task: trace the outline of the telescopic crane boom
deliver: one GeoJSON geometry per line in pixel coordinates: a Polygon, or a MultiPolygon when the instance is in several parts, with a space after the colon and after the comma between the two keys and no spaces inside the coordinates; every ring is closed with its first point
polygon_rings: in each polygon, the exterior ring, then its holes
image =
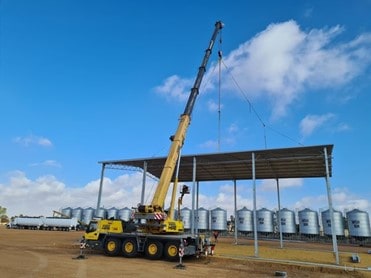
{"type": "MultiPolygon", "coordinates": [[[[223,27],[222,21],[216,22],[214,31],[198,72],[197,77],[191,90],[190,95],[183,114],[181,114],[176,132],[171,138],[172,141],[169,152],[151,203],[147,205],[140,204],[135,210],[134,219],[129,219],[129,221],[124,221],[120,219],[95,219],[91,220],[87,228],[82,241],[87,247],[92,249],[103,250],[106,255],[111,256],[115,256],[122,255],[129,258],[135,257],[140,254],[150,259],[159,259],[163,257],[169,260],[174,260],[183,256],[199,256],[202,254],[212,254],[214,249],[214,245],[210,243],[210,240],[206,240],[203,236],[185,233],[183,222],[178,219],[174,219],[174,210],[180,158],[180,152],[184,142],[187,129],[190,123],[191,116],[203,76],[217,36],[219,32],[223,27]],[[170,206],[169,215],[166,214],[163,207],[168,190],[174,176],[172,197],[170,206]]],[[[180,211],[183,195],[189,193],[188,187],[183,185],[178,202],[178,210],[180,211]]]]}
{"type": "MultiPolygon", "coordinates": [[[[206,71],[206,67],[214,45],[217,36],[219,32],[223,27],[223,23],[220,21],[215,22],[215,28],[199,69],[184,111],[180,118],[177,130],[171,138],[172,141],[168,155],[155,192],[152,201],[150,205],[141,205],[137,208],[140,216],[137,218],[145,218],[149,227],[152,227],[147,231],[154,232],[177,232],[183,229],[181,222],[175,225],[181,225],[181,227],[174,229],[167,227],[169,224],[164,223],[166,216],[163,208],[165,199],[180,155],[180,151],[184,143],[187,130],[191,120],[191,116],[194,106],[204,74],[206,71]],[[159,228],[160,225],[163,228],[159,228]]],[[[170,224],[172,228],[175,224],[170,224]]],[[[167,221],[173,221],[171,218],[167,221]]]]}

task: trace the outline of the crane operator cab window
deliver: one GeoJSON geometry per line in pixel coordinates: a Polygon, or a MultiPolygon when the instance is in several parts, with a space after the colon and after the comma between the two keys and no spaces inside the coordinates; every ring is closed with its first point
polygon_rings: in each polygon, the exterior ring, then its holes
{"type": "Polygon", "coordinates": [[[91,221],[86,229],[87,234],[88,233],[96,231],[98,228],[98,223],[95,221],[91,221]]]}

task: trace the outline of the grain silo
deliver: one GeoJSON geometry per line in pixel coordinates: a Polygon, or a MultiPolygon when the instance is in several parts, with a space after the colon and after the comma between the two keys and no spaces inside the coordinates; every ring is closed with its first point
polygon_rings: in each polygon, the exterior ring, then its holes
{"type": "Polygon", "coordinates": [[[103,219],[106,219],[107,213],[106,209],[104,208],[98,208],[100,209],[96,209],[95,213],[95,217],[103,219]]]}
{"type": "MultiPolygon", "coordinates": [[[[333,210],[334,221],[335,235],[340,236],[344,236],[344,225],[343,216],[341,212],[339,211],[333,210]]],[[[332,236],[332,231],[331,216],[329,208],[328,210],[322,211],[321,216],[322,223],[324,235],[332,236]]]]}
{"type": "Polygon", "coordinates": [[[76,218],[78,222],[79,221],[82,221],[83,212],[83,208],[79,207],[72,209],[72,213],[71,216],[72,218],[76,218]]]}
{"type": "Polygon", "coordinates": [[[319,235],[319,226],[318,213],[308,208],[305,209],[298,212],[299,220],[299,230],[301,234],[306,235],[319,235]]]}
{"type": "Polygon", "coordinates": [[[86,224],[89,224],[90,222],[94,217],[95,209],[91,207],[90,207],[83,209],[83,213],[82,222],[86,224]]]}
{"type": "Polygon", "coordinates": [[[69,218],[73,217],[72,216],[72,209],[71,207],[67,207],[62,209],[61,208],[61,212],[62,216],[69,218]]]}
{"type": "Polygon", "coordinates": [[[265,208],[264,208],[257,210],[257,214],[256,212],[257,218],[257,231],[261,233],[272,233],[273,231],[273,212],[265,208]]]}
{"type": "Polygon", "coordinates": [[[180,216],[184,226],[185,231],[186,230],[190,230],[191,228],[192,210],[186,207],[180,210],[180,216]]]}
{"type": "Polygon", "coordinates": [[[371,237],[369,216],[367,212],[359,210],[360,209],[355,209],[346,213],[348,226],[349,230],[349,235],[352,237],[371,237]]]}
{"type": "Polygon", "coordinates": [[[132,210],[130,208],[126,207],[125,208],[119,209],[117,215],[118,219],[120,219],[124,221],[129,221],[131,219],[132,215],[132,210]]]}
{"type": "Polygon", "coordinates": [[[253,221],[253,212],[245,207],[243,207],[243,208],[237,211],[237,231],[245,233],[246,232],[251,232],[254,230],[253,221]]]}
{"type": "Polygon", "coordinates": [[[199,231],[200,230],[209,230],[209,211],[202,207],[198,209],[196,213],[196,220],[195,218],[196,225],[199,231]]]}
{"type": "Polygon", "coordinates": [[[281,228],[282,233],[285,234],[294,234],[296,233],[296,229],[295,212],[286,208],[282,208],[277,214],[277,216],[279,219],[277,226],[278,224],[278,230],[281,228]]]}
{"type": "Polygon", "coordinates": [[[118,209],[116,207],[112,207],[108,209],[107,208],[106,214],[107,212],[107,219],[117,219],[118,217],[118,209]]]}
{"type": "Polygon", "coordinates": [[[214,231],[226,231],[227,229],[227,211],[218,207],[219,208],[214,209],[210,211],[211,219],[211,230],[214,231]]]}

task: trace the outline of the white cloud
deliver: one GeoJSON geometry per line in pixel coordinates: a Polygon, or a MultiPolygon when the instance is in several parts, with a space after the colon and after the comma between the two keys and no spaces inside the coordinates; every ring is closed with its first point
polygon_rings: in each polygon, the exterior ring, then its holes
{"type": "MultiPolygon", "coordinates": [[[[58,210],[64,207],[85,207],[96,206],[100,180],[92,181],[80,188],[67,187],[63,182],[57,180],[56,177],[49,175],[42,176],[34,180],[26,177],[26,174],[20,171],[16,171],[9,174],[9,180],[4,184],[0,184],[0,205],[7,208],[9,216],[22,214],[27,215],[38,215],[51,216],[54,210],[58,210]]],[[[120,176],[114,179],[105,178],[103,185],[103,192],[101,201],[101,205],[107,208],[113,206],[120,208],[127,206],[135,206],[139,203],[141,190],[142,174],[137,174],[120,176]]],[[[149,180],[148,185],[152,184],[149,180]]]]}
{"type": "Polygon", "coordinates": [[[313,8],[307,8],[304,12],[304,17],[307,18],[311,18],[313,13],[313,8]]]}
{"type": "MultiPolygon", "coordinates": [[[[371,212],[371,204],[369,200],[365,199],[358,195],[349,191],[348,189],[344,188],[335,188],[332,193],[332,200],[334,209],[339,211],[344,212],[352,210],[356,208],[364,211],[371,212]]],[[[328,198],[326,194],[322,194],[317,196],[310,196],[304,197],[295,203],[294,208],[300,210],[306,208],[310,208],[315,210],[319,208],[328,209],[328,198]]]]}
{"type": "Polygon", "coordinates": [[[233,146],[236,142],[236,135],[237,137],[239,130],[239,126],[235,123],[231,123],[227,129],[227,134],[224,134],[220,140],[214,140],[210,139],[200,144],[199,147],[202,149],[206,149],[215,151],[219,150],[220,146],[220,145],[227,146],[233,146]]]}
{"type": "Polygon", "coordinates": [[[38,163],[32,163],[31,166],[34,167],[42,166],[51,167],[61,168],[62,167],[61,164],[54,160],[45,160],[45,161],[38,163]]]}
{"type": "MultiPolygon", "coordinates": [[[[279,179],[279,186],[280,190],[295,187],[301,187],[303,184],[303,179],[299,178],[294,178],[292,179],[279,179]]],[[[272,192],[276,192],[277,190],[277,184],[276,180],[270,179],[266,179],[268,180],[262,180],[261,185],[259,188],[260,190],[265,191],[272,192]]]]}
{"type": "MultiPolygon", "coordinates": [[[[347,84],[361,73],[363,69],[370,66],[371,34],[362,34],[353,40],[346,42],[336,42],[335,39],[345,31],[340,25],[329,28],[306,30],[301,30],[299,25],[295,21],[291,20],[286,22],[271,24],[263,31],[244,43],[224,57],[223,63],[228,67],[228,73],[223,75],[222,90],[232,92],[243,91],[246,97],[252,100],[260,98],[268,99],[272,107],[272,118],[285,116],[291,105],[304,94],[304,89],[317,88],[317,89],[334,88],[347,84]],[[238,90],[235,83],[238,83],[238,90]]],[[[184,99],[189,94],[185,93],[185,84],[190,85],[190,80],[181,78],[177,76],[172,76],[165,80],[164,84],[156,89],[168,96],[184,99]]],[[[207,89],[216,88],[218,80],[218,73],[211,71],[206,73],[205,79],[210,80],[207,89]]],[[[331,92],[336,93],[337,89],[331,92]]]]}
{"type": "Polygon", "coordinates": [[[217,112],[221,110],[222,110],[223,106],[222,104],[217,103],[213,100],[209,100],[207,103],[208,110],[211,112],[217,112]]]}
{"type": "Polygon", "coordinates": [[[14,142],[21,145],[25,147],[28,147],[32,145],[36,145],[46,147],[50,147],[53,145],[51,141],[47,138],[41,136],[29,135],[24,137],[20,136],[13,139],[14,142]]]}
{"type": "Polygon", "coordinates": [[[202,149],[212,150],[216,150],[218,149],[218,145],[219,145],[217,140],[206,140],[208,141],[204,142],[198,146],[202,149]]]}
{"type": "Polygon", "coordinates": [[[339,123],[335,128],[335,132],[341,132],[350,130],[351,128],[348,124],[344,123],[339,123]]]}
{"type": "Polygon", "coordinates": [[[239,131],[239,127],[236,123],[232,123],[228,128],[228,130],[229,134],[233,134],[239,131]]]}
{"type": "Polygon", "coordinates": [[[328,114],[320,115],[308,115],[302,119],[299,126],[300,126],[300,132],[303,137],[306,137],[310,135],[317,129],[321,127],[327,122],[333,118],[335,117],[335,115],[331,113],[326,113],[328,114]]]}
{"type": "Polygon", "coordinates": [[[172,75],[165,80],[162,85],[156,87],[155,90],[158,93],[164,96],[169,99],[174,99],[178,101],[183,101],[187,100],[189,95],[189,91],[192,85],[192,80],[190,79],[183,79],[176,75],[172,75]]]}

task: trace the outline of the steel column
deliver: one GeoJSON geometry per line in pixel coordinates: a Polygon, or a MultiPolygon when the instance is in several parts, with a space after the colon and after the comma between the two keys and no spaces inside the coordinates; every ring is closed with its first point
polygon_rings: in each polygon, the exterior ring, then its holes
{"type": "Polygon", "coordinates": [[[280,209],[281,211],[280,196],[279,184],[279,180],[278,178],[276,179],[277,191],[278,204],[278,208],[277,221],[279,222],[279,226],[280,242],[280,248],[283,248],[283,244],[282,227],[281,218],[281,214],[280,209]]]}
{"type": "Polygon", "coordinates": [[[191,233],[193,237],[195,234],[195,216],[196,218],[195,211],[195,199],[196,181],[196,157],[193,157],[193,175],[192,192],[192,202],[191,219],[191,233]]]}
{"type": "Polygon", "coordinates": [[[198,213],[199,207],[199,183],[197,180],[196,185],[196,214],[195,231],[195,232],[198,237],[199,233],[199,217],[198,213]]]}
{"type": "Polygon", "coordinates": [[[328,160],[327,148],[325,146],[324,149],[325,162],[326,170],[326,183],[328,199],[330,218],[331,216],[331,227],[332,237],[333,247],[333,251],[335,254],[336,264],[339,265],[339,254],[338,250],[336,233],[335,229],[335,225],[332,201],[331,185],[330,184],[328,160]]]}
{"type": "Polygon", "coordinates": [[[234,180],[234,230],[235,244],[237,244],[237,198],[236,194],[237,196],[236,180],[234,180]]]}
{"type": "Polygon", "coordinates": [[[96,212],[98,211],[101,205],[101,198],[103,185],[104,175],[105,167],[105,163],[103,163],[102,166],[100,181],[98,196],[96,212]]]}
{"type": "Polygon", "coordinates": [[[142,186],[141,199],[140,203],[143,204],[144,204],[145,187],[146,183],[147,166],[147,162],[145,160],[143,163],[143,171],[142,186]]]}
{"type": "Polygon", "coordinates": [[[254,251],[255,257],[258,257],[259,255],[258,245],[257,226],[257,219],[256,200],[256,181],[255,162],[255,154],[256,153],[252,152],[252,172],[253,190],[253,207],[254,225],[254,251]]]}

